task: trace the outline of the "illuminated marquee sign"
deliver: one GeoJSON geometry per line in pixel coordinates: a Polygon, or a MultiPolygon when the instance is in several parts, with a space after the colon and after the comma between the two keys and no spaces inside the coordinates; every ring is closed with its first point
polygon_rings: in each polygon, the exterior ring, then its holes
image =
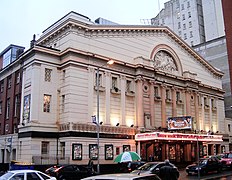
{"type": "Polygon", "coordinates": [[[192,117],[190,116],[185,116],[181,117],[172,117],[168,118],[167,123],[168,130],[172,130],[187,129],[192,129],[192,117]]]}
{"type": "Polygon", "coordinates": [[[196,134],[192,134],[174,133],[168,133],[158,132],[154,132],[152,133],[146,133],[136,134],[135,136],[135,140],[137,141],[154,140],[174,140],[191,141],[218,141],[223,141],[222,139],[222,135],[210,135],[196,134]]]}

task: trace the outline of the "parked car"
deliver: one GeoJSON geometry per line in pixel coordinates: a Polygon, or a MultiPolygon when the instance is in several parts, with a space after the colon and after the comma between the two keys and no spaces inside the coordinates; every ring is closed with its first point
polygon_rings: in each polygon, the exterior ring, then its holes
{"type": "Polygon", "coordinates": [[[54,177],[49,176],[46,174],[42,172],[35,170],[11,170],[13,171],[9,171],[4,174],[5,175],[0,176],[0,180],[32,180],[30,179],[37,180],[56,180],[56,178],[54,177]]]}
{"type": "Polygon", "coordinates": [[[105,179],[110,180],[146,180],[144,179],[149,180],[162,180],[155,174],[143,174],[137,175],[139,174],[123,173],[119,173],[115,174],[108,174],[93,176],[87,178],[81,179],[84,180],[101,180],[105,179]]]}
{"type": "Polygon", "coordinates": [[[189,165],[186,167],[186,171],[188,175],[198,174],[198,170],[201,175],[207,174],[209,172],[217,171],[218,173],[222,171],[222,165],[219,159],[215,157],[209,157],[207,158],[202,158],[199,160],[199,164],[198,166],[198,162],[192,163],[194,164],[189,165]]]}
{"type": "Polygon", "coordinates": [[[132,161],[134,162],[130,162],[118,163],[118,167],[116,171],[116,173],[129,173],[141,166],[145,164],[147,162],[141,161],[132,161]]]}
{"type": "Polygon", "coordinates": [[[232,152],[230,153],[224,153],[224,155],[221,159],[222,167],[225,168],[231,168],[232,170],[232,152]]]}
{"type": "Polygon", "coordinates": [[[80,165],[56,165],[58,166],[53,166],[45,170],[45,173],[51,176],[53,176],[57,178],[59,180],[76,180],[91,176],[96,174],[93,170],[88,168],[88,166],[80,165]]]}
{"type": "MultiPolygon", "coordinates": [[[[133,174],[154,174],[159,175],[160,169],[161,167],[165,166],[165,162],[149,162],[143,165],[131,172],[133,174]]],[[[170,166],[176,169],[176,177],[179,177],[179,172],[178,168],[174,165],[175,164],[169,163],[170,166]]]]}

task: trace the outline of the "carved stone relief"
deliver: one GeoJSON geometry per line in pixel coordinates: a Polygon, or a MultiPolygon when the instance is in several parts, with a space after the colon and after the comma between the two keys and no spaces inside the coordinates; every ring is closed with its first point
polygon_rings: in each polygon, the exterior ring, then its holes
{"type": "Polygon", "coordinates": [[[156,69],[168,72],[176,72],[178,71],[177,67],[175,63],[175,61],[172,56],[168,53],[164,51],[160,51],[157,53],[156,54],[154,58],[154,65],[155,69],[156,69]]]}

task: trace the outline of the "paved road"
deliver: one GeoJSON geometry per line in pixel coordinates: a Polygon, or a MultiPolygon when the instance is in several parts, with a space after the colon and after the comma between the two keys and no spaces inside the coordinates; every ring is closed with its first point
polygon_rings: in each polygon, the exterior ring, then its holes
{"type": "MultiPolygon", "coordinates": [[[[200,180],[232,180],[232,171],[230,170],[224,170],[226,171],[222,171],[222,173],[219,173],[213,172],[203,176],[200,176],[200,180]]],[[[188,176],[186,172],[185,173],[185,169],[180,169],[180,176],[179,180],[198,180],[198,175],[196,175],[188,176]]]]}

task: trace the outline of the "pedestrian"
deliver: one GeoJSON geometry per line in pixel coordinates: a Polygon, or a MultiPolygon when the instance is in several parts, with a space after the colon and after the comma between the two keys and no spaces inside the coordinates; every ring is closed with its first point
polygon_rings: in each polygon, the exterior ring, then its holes
{"type": "Polygon", "coordinates": [[[87,166],[90,173],[94,172],[93,165],[93,161],[90,159],[89,158],[88,166],[87,166]]]}
{"type": "Polygon", "coordinates": [[[161,179],[162,180],[178,180],[179,176],[179,172],[177,168],[173,167],[170,163],[168,159],[164,161],[165,165],[161,167],[159,172],[159,176],[161,179]]]}

